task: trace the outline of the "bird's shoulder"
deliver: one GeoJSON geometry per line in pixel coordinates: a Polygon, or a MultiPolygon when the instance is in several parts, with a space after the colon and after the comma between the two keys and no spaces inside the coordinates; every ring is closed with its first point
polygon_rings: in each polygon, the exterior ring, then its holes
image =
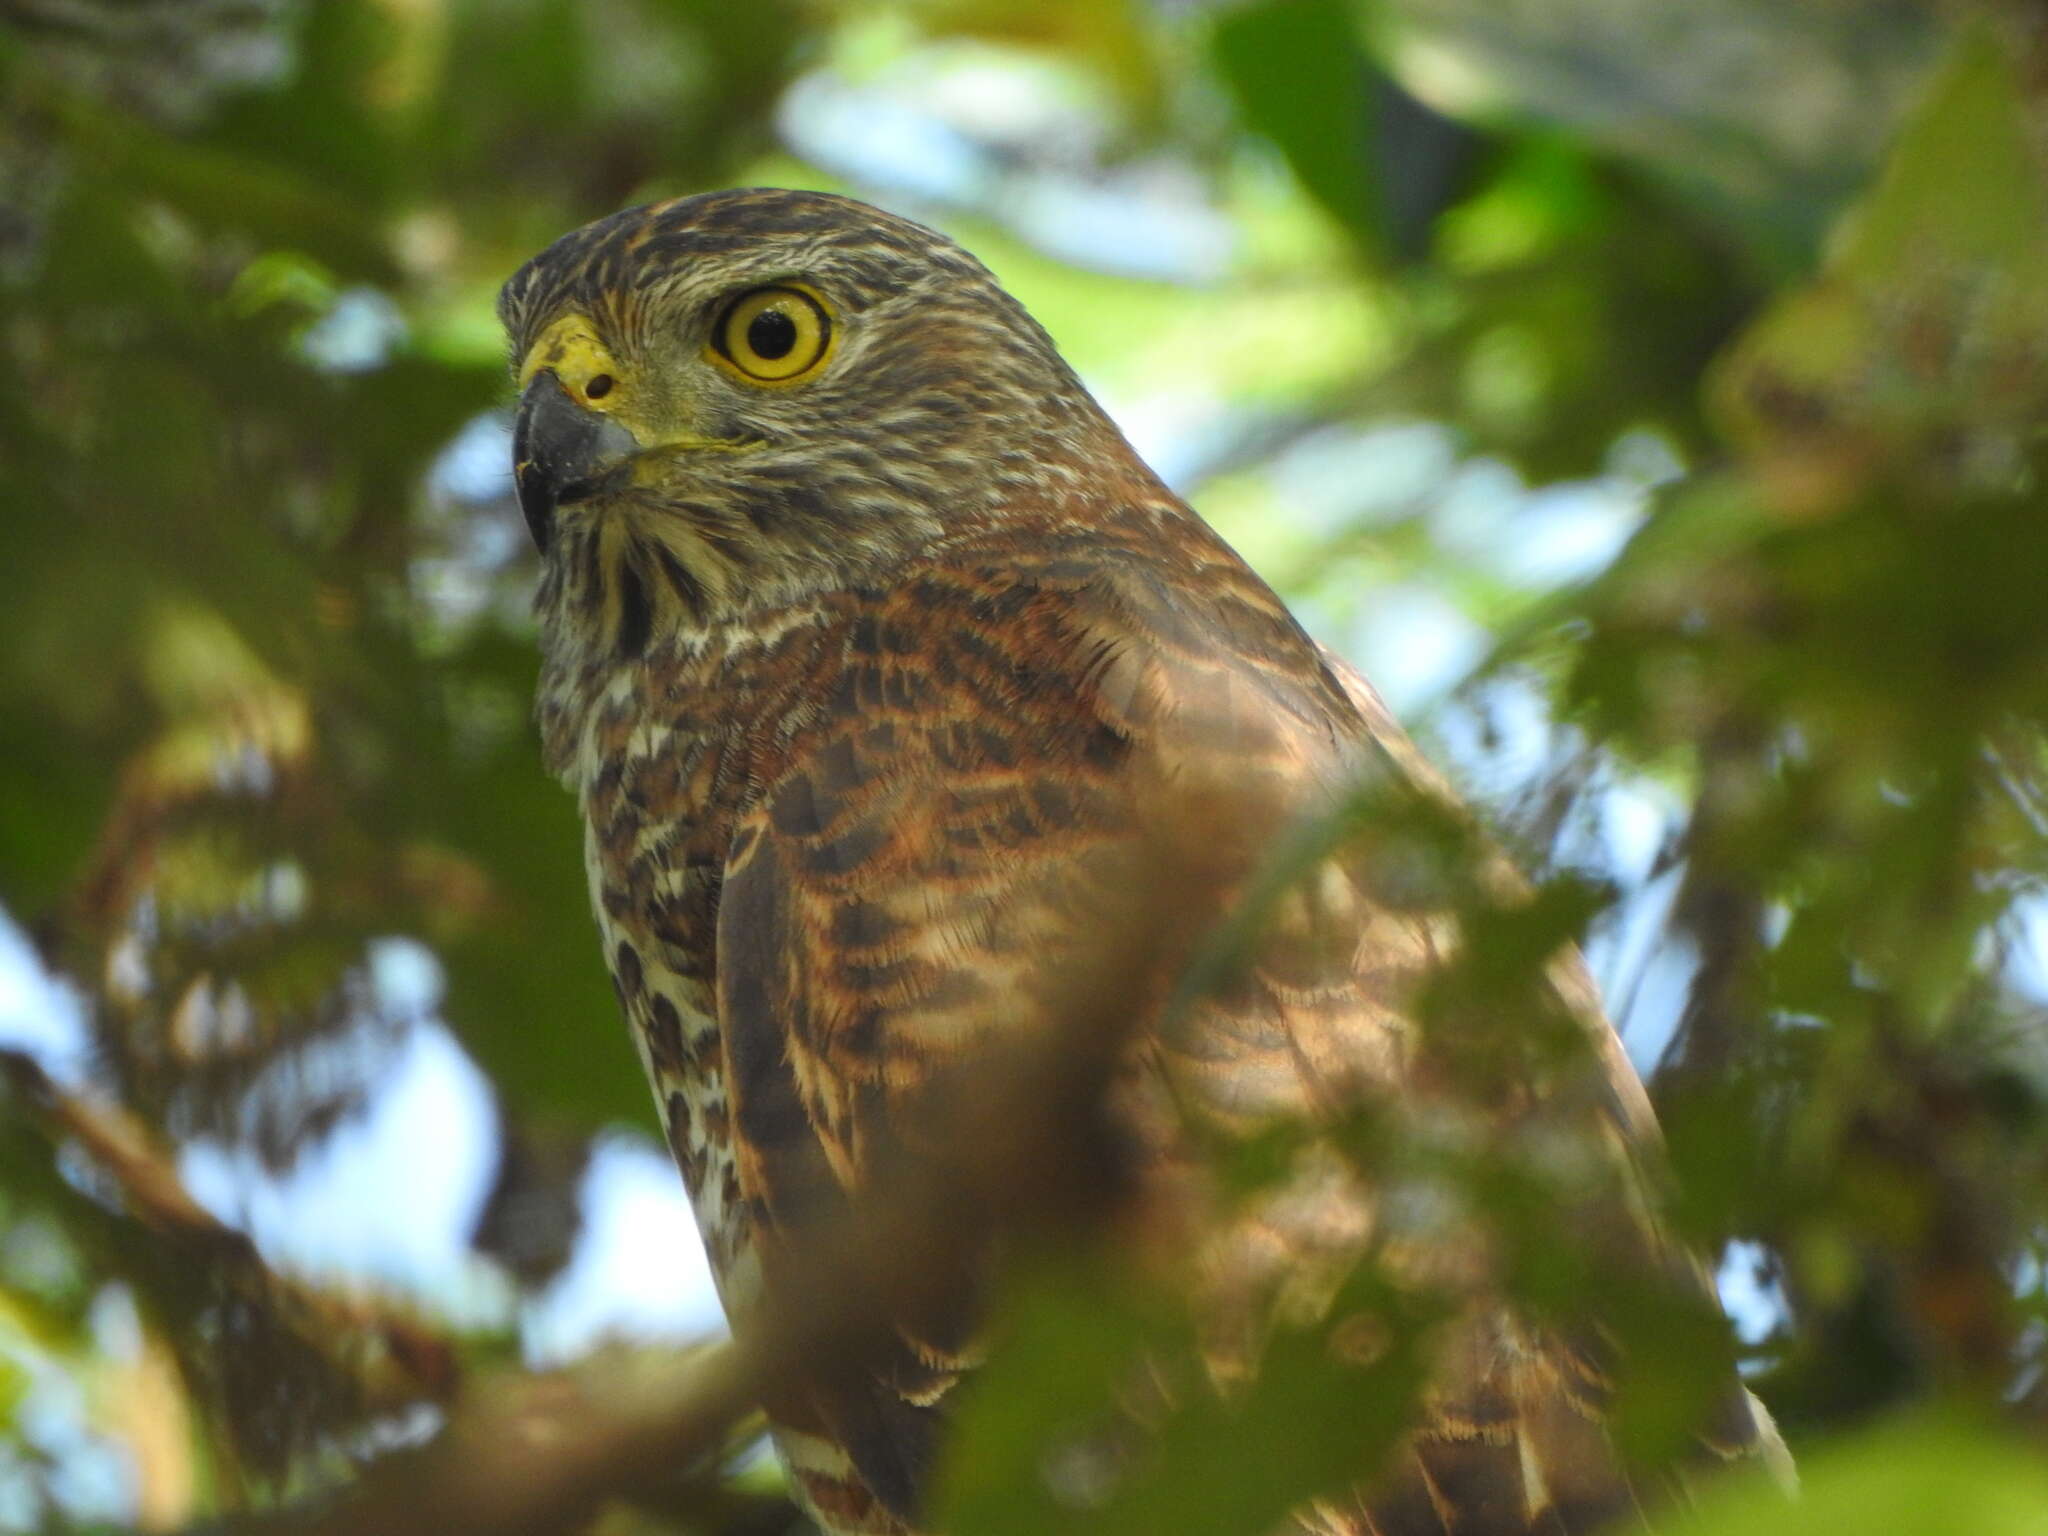
{"type": "Polygon", "coordinates": [[[1160,497],[1116,504],[1087,515],[1023,517],[951,538],[927,553],[879,603],[899,625],[923,631],[928,652],[939,657],[965,650],[993,661],[1018,686],[1040,688],[1114,726],[1136,742],[1223,744],[1266,716],[1279,729],[1322,741],[1324,756],[1393,722],[1360,678],[1342,675],[1278,596],[1215,531],[1179,502],[1160,497]]]}

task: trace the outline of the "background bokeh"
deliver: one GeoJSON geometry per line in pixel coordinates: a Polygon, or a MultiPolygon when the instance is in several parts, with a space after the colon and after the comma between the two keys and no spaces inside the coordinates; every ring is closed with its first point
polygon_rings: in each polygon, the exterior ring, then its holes
{"type": "MultiPolygon", "coordinates": [[[[2043,1423],[2048,807],[2048,521],[2040,432],[2048,384],[2048,63],[2025,0],[9,0],[0,18],[0,1491],[0,1529],[162,1529],[314,1496],[434,1432],[463,1388],[722,1326],[591,932],[573,804],[541,770],[529,718],[535,561],[510,495],[499,282],[556,234],[630,202],[726,185],[844,190],[942,228],[983,258],[1038,317],[1145,457],[1286,595],[1313,634],[1360,664],[1531,872],[1592,899],[1566,905],[1669,1132],[1684,1231],[1716,1264],[1740,1359],[1810,1466],[1809,1529],[2048,1529],[2043,1423]]],[[[774,1468],[743,1447],[687,1498],[610,1508],[609,1530],[785,1529],[774,1468]]],[[[1160,1506],[1140,1529],[1202,1530],[1198,1512],[1160,1506]]],[[[1741,1509],[1712,1530],[1779,1529],[1741,1509]]]]}

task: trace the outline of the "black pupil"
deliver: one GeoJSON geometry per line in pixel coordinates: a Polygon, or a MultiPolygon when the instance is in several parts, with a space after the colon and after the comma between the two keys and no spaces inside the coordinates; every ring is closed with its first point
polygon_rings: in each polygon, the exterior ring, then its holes
{"type": "Polygon", "coordinates": [[[748,346],[755,355],[765,360],[779,360],[788,355],[797,343],[799,331],[794,320],[779,306],[762,310],[750,321],[747,332],[748,346]]]}

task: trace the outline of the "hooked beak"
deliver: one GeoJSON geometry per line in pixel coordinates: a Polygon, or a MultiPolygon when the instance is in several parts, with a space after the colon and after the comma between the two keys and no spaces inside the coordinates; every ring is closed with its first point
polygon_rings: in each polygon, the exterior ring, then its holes
{"type": "Polygon", "coordinates": [[[537,548],[545,555],[550,545],[555,514],[559,506],[584,500],[609,488],[639,446],[633,435],[608,416],[581,406],[567,393],[552,369],[542,369],[533,376],[523,393],[515,420],[513,451],[518,501],[537,548]]]}

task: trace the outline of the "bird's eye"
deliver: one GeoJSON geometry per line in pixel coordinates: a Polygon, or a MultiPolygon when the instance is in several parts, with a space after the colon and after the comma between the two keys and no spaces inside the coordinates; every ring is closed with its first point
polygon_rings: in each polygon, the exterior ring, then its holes
{"type": "Polygon", "coordinates": [[[823,361],[831,342],[831,318],[821,302],[806,291],[781,285],[758,289],[741,296],[727,308],[713,331],[713,346],[718,355],[749,379],[772,383],[789,383],[812,371],[823,361]]]}

